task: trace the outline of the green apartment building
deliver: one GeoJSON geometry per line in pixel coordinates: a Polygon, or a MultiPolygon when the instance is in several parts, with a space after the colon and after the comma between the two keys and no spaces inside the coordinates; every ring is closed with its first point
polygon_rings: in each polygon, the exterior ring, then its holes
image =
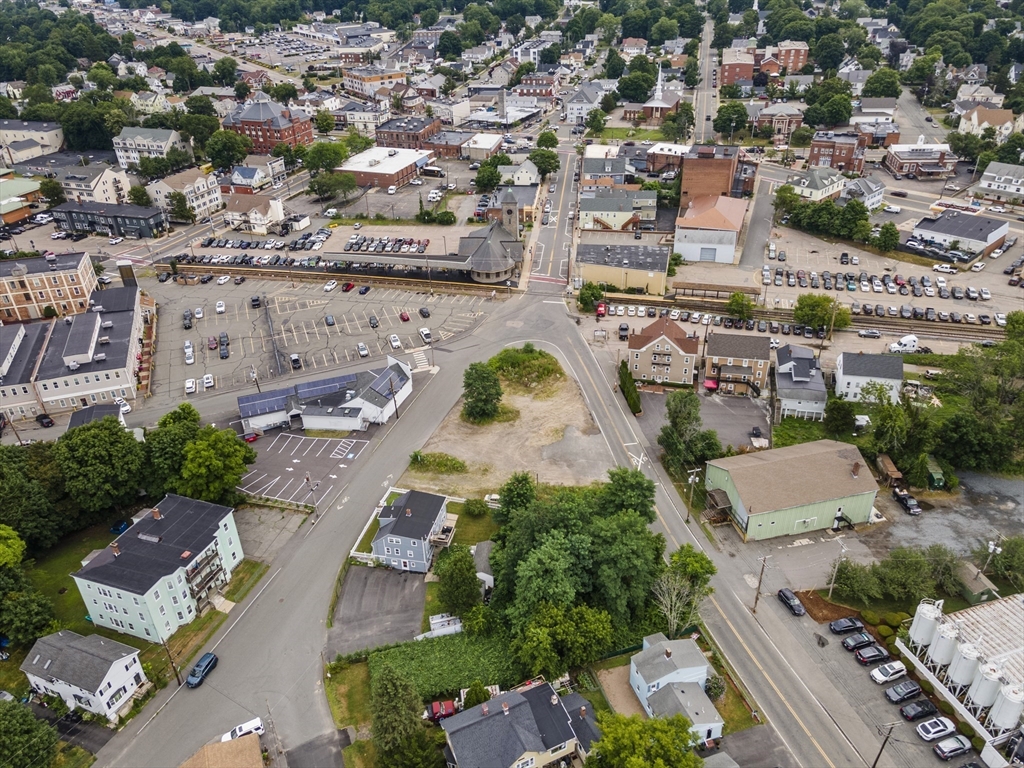
{"type": "Polygon", "coordinates": [[[828,440],[819,441],[719,459],[707,463],[705,485],[709,492],[719,489],[728,496],[730,518],[746,541],[801,534],[837,527],[844,522],[859,524],[869,520],[878,487],[863,457],[855,445],[828,440]]]}

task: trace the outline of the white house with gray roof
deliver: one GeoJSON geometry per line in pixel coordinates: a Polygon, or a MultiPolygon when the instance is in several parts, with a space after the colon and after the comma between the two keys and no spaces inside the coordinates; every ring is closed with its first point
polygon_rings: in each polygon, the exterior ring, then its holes
{"type": "Polygon", "coordinates": [[[147,681],[138,658],[138,649],[98,635],[83,636],[68,629],[37,639],[22,665],[22,670],[28,678],[33,690],[44,695],[59,696],[71,710],[81,709],[117,722],[119,712],[128,707],[133,693],[147,681]]]}
{"type": "Polygon", "coordinates": [[[436,550],[450,544],[454,533],[454,518],[449,522],[447,512],[447,497],[413,490],[405,492],[391,503],[382,507],[377,515],[379,527],[373,538],[372,551],[374,558],[380,563],[398,570],[426,573],[431,567],[436,550]]]}
{"type": "Polygon", "coordinates": [[[883,204],[885,185],[874,177],[861,177],[847,180],[840,196],[841,204],[850,199],[856,199],[863,203],[870,210],[874,210],[883,204]]]}
{"type": "Polygon", "coordinates": [[[872,354],[843,352],[837,358],[836,378],[836,396],[847,400],[862,401],[862,390],[865,385],[876,383],[885,387],[892,402],[898,402],[903,383],[903,360],[900,355],[886,354],[872,354]]]}
{"type": "Polygon", "coordinates": [[[148,681],[140,662],[137,649],[97,634],[82,636],[69,630],[64,630],[37,639],[20,668],[26,675],[33,690],[40,694],[60,697],[70,709],[79,708],[105,717],[116,722],[120,711],[130,706],[131,698],[137,689],[148,681]]]}
{"type": "Polygon", "coordinates": [[[106,548],[91,552],[82,563],[82,568],[72,575],[94,625],[157,642],[166,641],[179,628],[188,624],[211,607],[213,598],[219,588],[228,583],[234,570],[243,559],[243,551],[231,508],[168,493],[156,507],[144,510],[132,518],[133,525],[106,548]]]}
{"type": "Polygon", "coordinates": [[[120,167],[126,169],[133,165],[137,166],[141,158],[166,158],[169,151],[174,148],[188,153],[189,145],[176,130],[152,129],[137,127],[125,127],[118,136],[113,138],[113,146],[120,167]]]}
{"type": "Polygon", "coordinates": [[[777,359],[775,370],[777,395],[783,417],[790,416],[815,420],[823,420],[827,398],[827,391],[819,362],[810,348],[788,344],[779,348],[776,353],[777,359]]]}
{"type": "Polygon", "coordinates": [[[694,640],[689,638],[670,640],[661,632],[643,638],[643,649],[632,657],[630,663],[630,685],[649,717],[669,717],[677,713],[682,714],[693,723],[692,731],[702,740],[721,738],[723,722],[704,690],[710,670],[709,662],[694,640]]]}
{"type": "Polygon", "coordinates": [[[600,86],[591,82],[583,84],[578,90],[567,98],[565,102],[566,122],[573,124],[582,124],[592,110],[600,108],[600,103],[605,91],[600,86]]]}

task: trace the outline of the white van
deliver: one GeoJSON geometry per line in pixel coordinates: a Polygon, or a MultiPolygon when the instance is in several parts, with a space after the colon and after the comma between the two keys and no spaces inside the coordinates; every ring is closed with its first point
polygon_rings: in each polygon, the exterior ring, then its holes
{"type": "Polygon", "coordinates": [[[324,213],[324,217],[333,217],[337,215],[337,208],[328,208],[324,213]]]}
{"type": "Polygon", "coordinates": [[[264,727],[261,718],[256,718],[241,724],[222,736],[221,742],[227,742],[252,733],[259,735],[264,735],[264,727]]]}

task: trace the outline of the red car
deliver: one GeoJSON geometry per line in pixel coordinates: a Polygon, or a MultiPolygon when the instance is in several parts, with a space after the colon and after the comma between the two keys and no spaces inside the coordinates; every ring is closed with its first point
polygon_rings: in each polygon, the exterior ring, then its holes
{"type": "Polygon", "coordinates": [[[410,319],[410,315],[406,312],[404,311],[400,313],[400,319],[404,322],[408,322],[410,319]]]}
{"type": "Polygon", "coordinates": [[[351,282],[346,282],[342,287],[342,292],[349,292],[355,288],[355,284],[351,282]]]}
{"type": "Polygon", "coordinates": [[[605,317],[607,313],[607,309],[605,303],[599,303],[596,309],[596,313],[597,317],[605,317]]]}
{"type": "Polygon", "coordinates": [[[455,714],[454,701],[444,701],[442,702],[433,702],[430,706],[429,715],[430,721],[437,722],[455,714]]]}
{"type": "Polygon", "coordinates": [[[208,337],[208,349],[213,350],[218,349],[218,340],[214,337],[208,337]]]}

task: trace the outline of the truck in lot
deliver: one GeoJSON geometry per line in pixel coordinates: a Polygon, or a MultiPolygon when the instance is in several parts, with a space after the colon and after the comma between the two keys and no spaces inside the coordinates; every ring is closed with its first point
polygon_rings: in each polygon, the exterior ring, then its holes
{"type": "Polygon", "coordinates": [[[912,353],[918,351],[918,338],[912,334],[903,337],[897,341],[889,345],[889,352],[901,354],[912,353]]]}
{"type": "Polygon", "coordinates": [[[922,510],[917,500],[907,490],[897,487],[893,489],[893,498],[907,513],[913,516],[919,515],[922,510]]]}

